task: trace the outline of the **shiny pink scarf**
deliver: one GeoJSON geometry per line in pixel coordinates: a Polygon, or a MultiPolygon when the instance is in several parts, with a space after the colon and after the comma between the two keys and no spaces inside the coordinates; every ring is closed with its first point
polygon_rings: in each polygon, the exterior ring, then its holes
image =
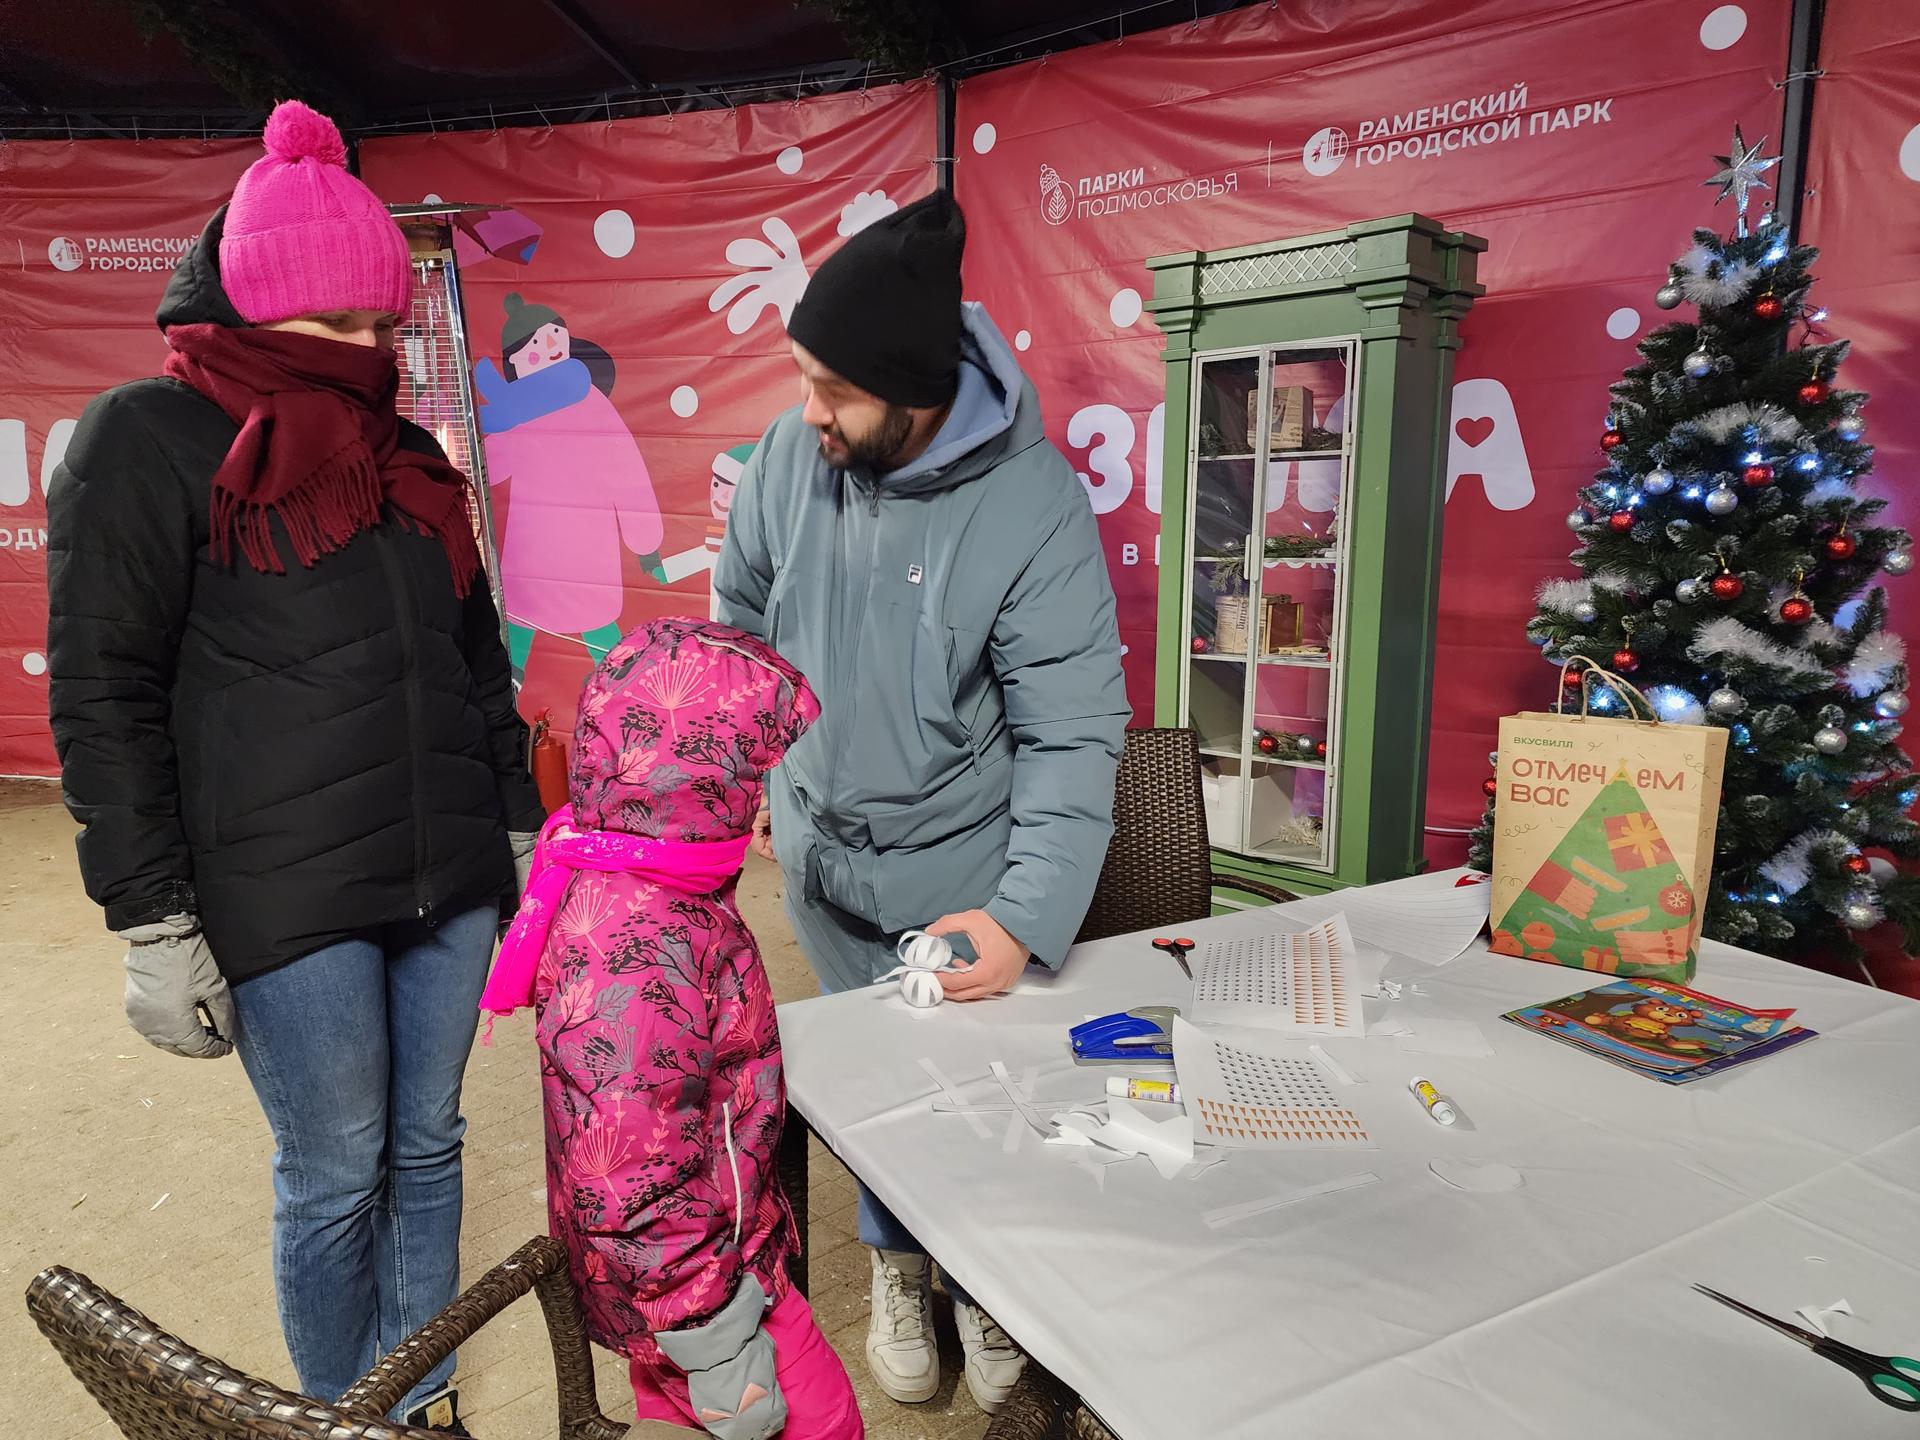
{"type": "Polygon", "coordinates": [[[719,890],[741,871],[751,837],[718,842],[692,842],[655,839],[608,831],[577,830],[571,808],[564,808],[548,819],[537,842],[527,891],[496,958],[479,1005],[482,1011],[504,1016],[533,1002],[536,977],[554,919],[574,875],[583,872],[631,874],[683,895],[707,895],[719,890]]]}

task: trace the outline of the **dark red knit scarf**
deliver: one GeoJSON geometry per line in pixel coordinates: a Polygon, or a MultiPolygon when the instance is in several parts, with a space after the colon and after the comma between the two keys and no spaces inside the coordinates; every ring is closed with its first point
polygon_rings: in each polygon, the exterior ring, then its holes
{"type": "Polygon", "coordinates": [[[212,482],[212,552],[216,561],[229,564],[235,547],[261,573],[285,573],[270,522],[277,517],[303,566],[310,567],[383,519],[383,505],[391,505],[399,521],[436,538],[447,552],[457,593],[465,598],[481,565],[469,514],[467,476],[443,459],[399,447],[397,360],[391,351],[296,333],[196,324],[170,327],[165,371],[216,403],[241,429],[212,482]]]}

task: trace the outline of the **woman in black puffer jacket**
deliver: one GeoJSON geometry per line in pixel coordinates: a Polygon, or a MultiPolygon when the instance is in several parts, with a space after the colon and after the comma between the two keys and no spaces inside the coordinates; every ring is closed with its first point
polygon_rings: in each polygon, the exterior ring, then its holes
{"type": "MultiPolygon", "coordinates": [[[[52,723],[88,891],[127,941],[128,1019],[156,1046],[207,1058],[237,1047],[276,1137],[274,1269],[285,1338],[306,1392],[331,1400],[455,1295],[461,1195],[459,1091],[498,918],[543,815],[526,764],[507,658],[470,525],[468,484],[423,431],[397,418],[393,330],[413,284],[405,240],[376,198],[344,169],[344,147],[330,122],[292,101],[268,121],[267,151],[174,274],[158,315],[170,349],[165,376],[112,389],[89,405],[49,493],[52,723]]],[[[453,1426],[449,1361],[401,1405],[401,1414],[453,1426]]]]}

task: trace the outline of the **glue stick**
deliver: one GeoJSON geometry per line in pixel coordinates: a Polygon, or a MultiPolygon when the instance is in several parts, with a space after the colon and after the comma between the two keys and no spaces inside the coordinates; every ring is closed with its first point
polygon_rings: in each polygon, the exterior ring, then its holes
{"type": "Polygon", "coordinates": [[[1427,1079],[1416,1076],[1409,1080],[1409,1089],[1435,1121],[1443,1125],[1453,1125],[1458,1115],[1453,1107],[1427,1079]]]}
{"type": "Polygon", "coordinates": [[[1180,1094],[1177,1083],[1171,1081],[1113,1076],[1108,1076],[1106,1082],[1106,1091],[1109,1096],[1133,1100],[1150,1101],[1165,1103],[1180,1103],[1180,1094]]]}

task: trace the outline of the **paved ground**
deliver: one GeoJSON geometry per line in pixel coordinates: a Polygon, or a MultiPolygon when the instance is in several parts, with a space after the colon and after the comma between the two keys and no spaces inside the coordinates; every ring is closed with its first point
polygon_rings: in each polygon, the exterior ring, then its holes
{"type": "MultiPolygon", "coordinates": [[[[277,1330],[268,1257],[270,1137],[237,1061],[189,1062],[154,1051],[129,1032],[120,1014],[120,951],[81,892],[73,858],[73,828],[47,785],[0,785],[0,847],[14,876],[0,896],[0,1175],[0,1435],[56,1440],[117,1435],[33,1329],[18,1298],[35,1272],[54,1262],[80,1269],[203,1349],[244,1370],[290,1385],[292,1373],[277,1330]]],[[[493,1049],[476,1048],[467,1074],[468,1159],[463,1264],[474,1276],[544,1228],[538,1095],[528,1023],[501,1023],[493,1049]]],[[[943,1307],[947,1380],[938,1398],[923,1407],[899,1407],[877,1394],[866,1375],[862,1347],[868,1311],[866,1254],[854,1239],[853,1189],[845,1170],[816,1145],[811,1229],[813,1298],[823,1326],[849,1366],[874,1440],[978,1440],[986,1424],[956,1379],[959,1354],[943,1307]]],[[[486,1440],[536,1440],[555,1435],[553,1379],[537,1303],[529,1297],[464,1350],[460,1385],[470,1425],[486,1440]]],[[[743,908],[761,941],[779,1000],[799,998],[814,988],[780,913],[776,873],[756,862],[743,882],[743,908]]],[[[621,1365],[602,1355],[601,1403],[613,1415],[632,1413],[621,1365]]]]}

